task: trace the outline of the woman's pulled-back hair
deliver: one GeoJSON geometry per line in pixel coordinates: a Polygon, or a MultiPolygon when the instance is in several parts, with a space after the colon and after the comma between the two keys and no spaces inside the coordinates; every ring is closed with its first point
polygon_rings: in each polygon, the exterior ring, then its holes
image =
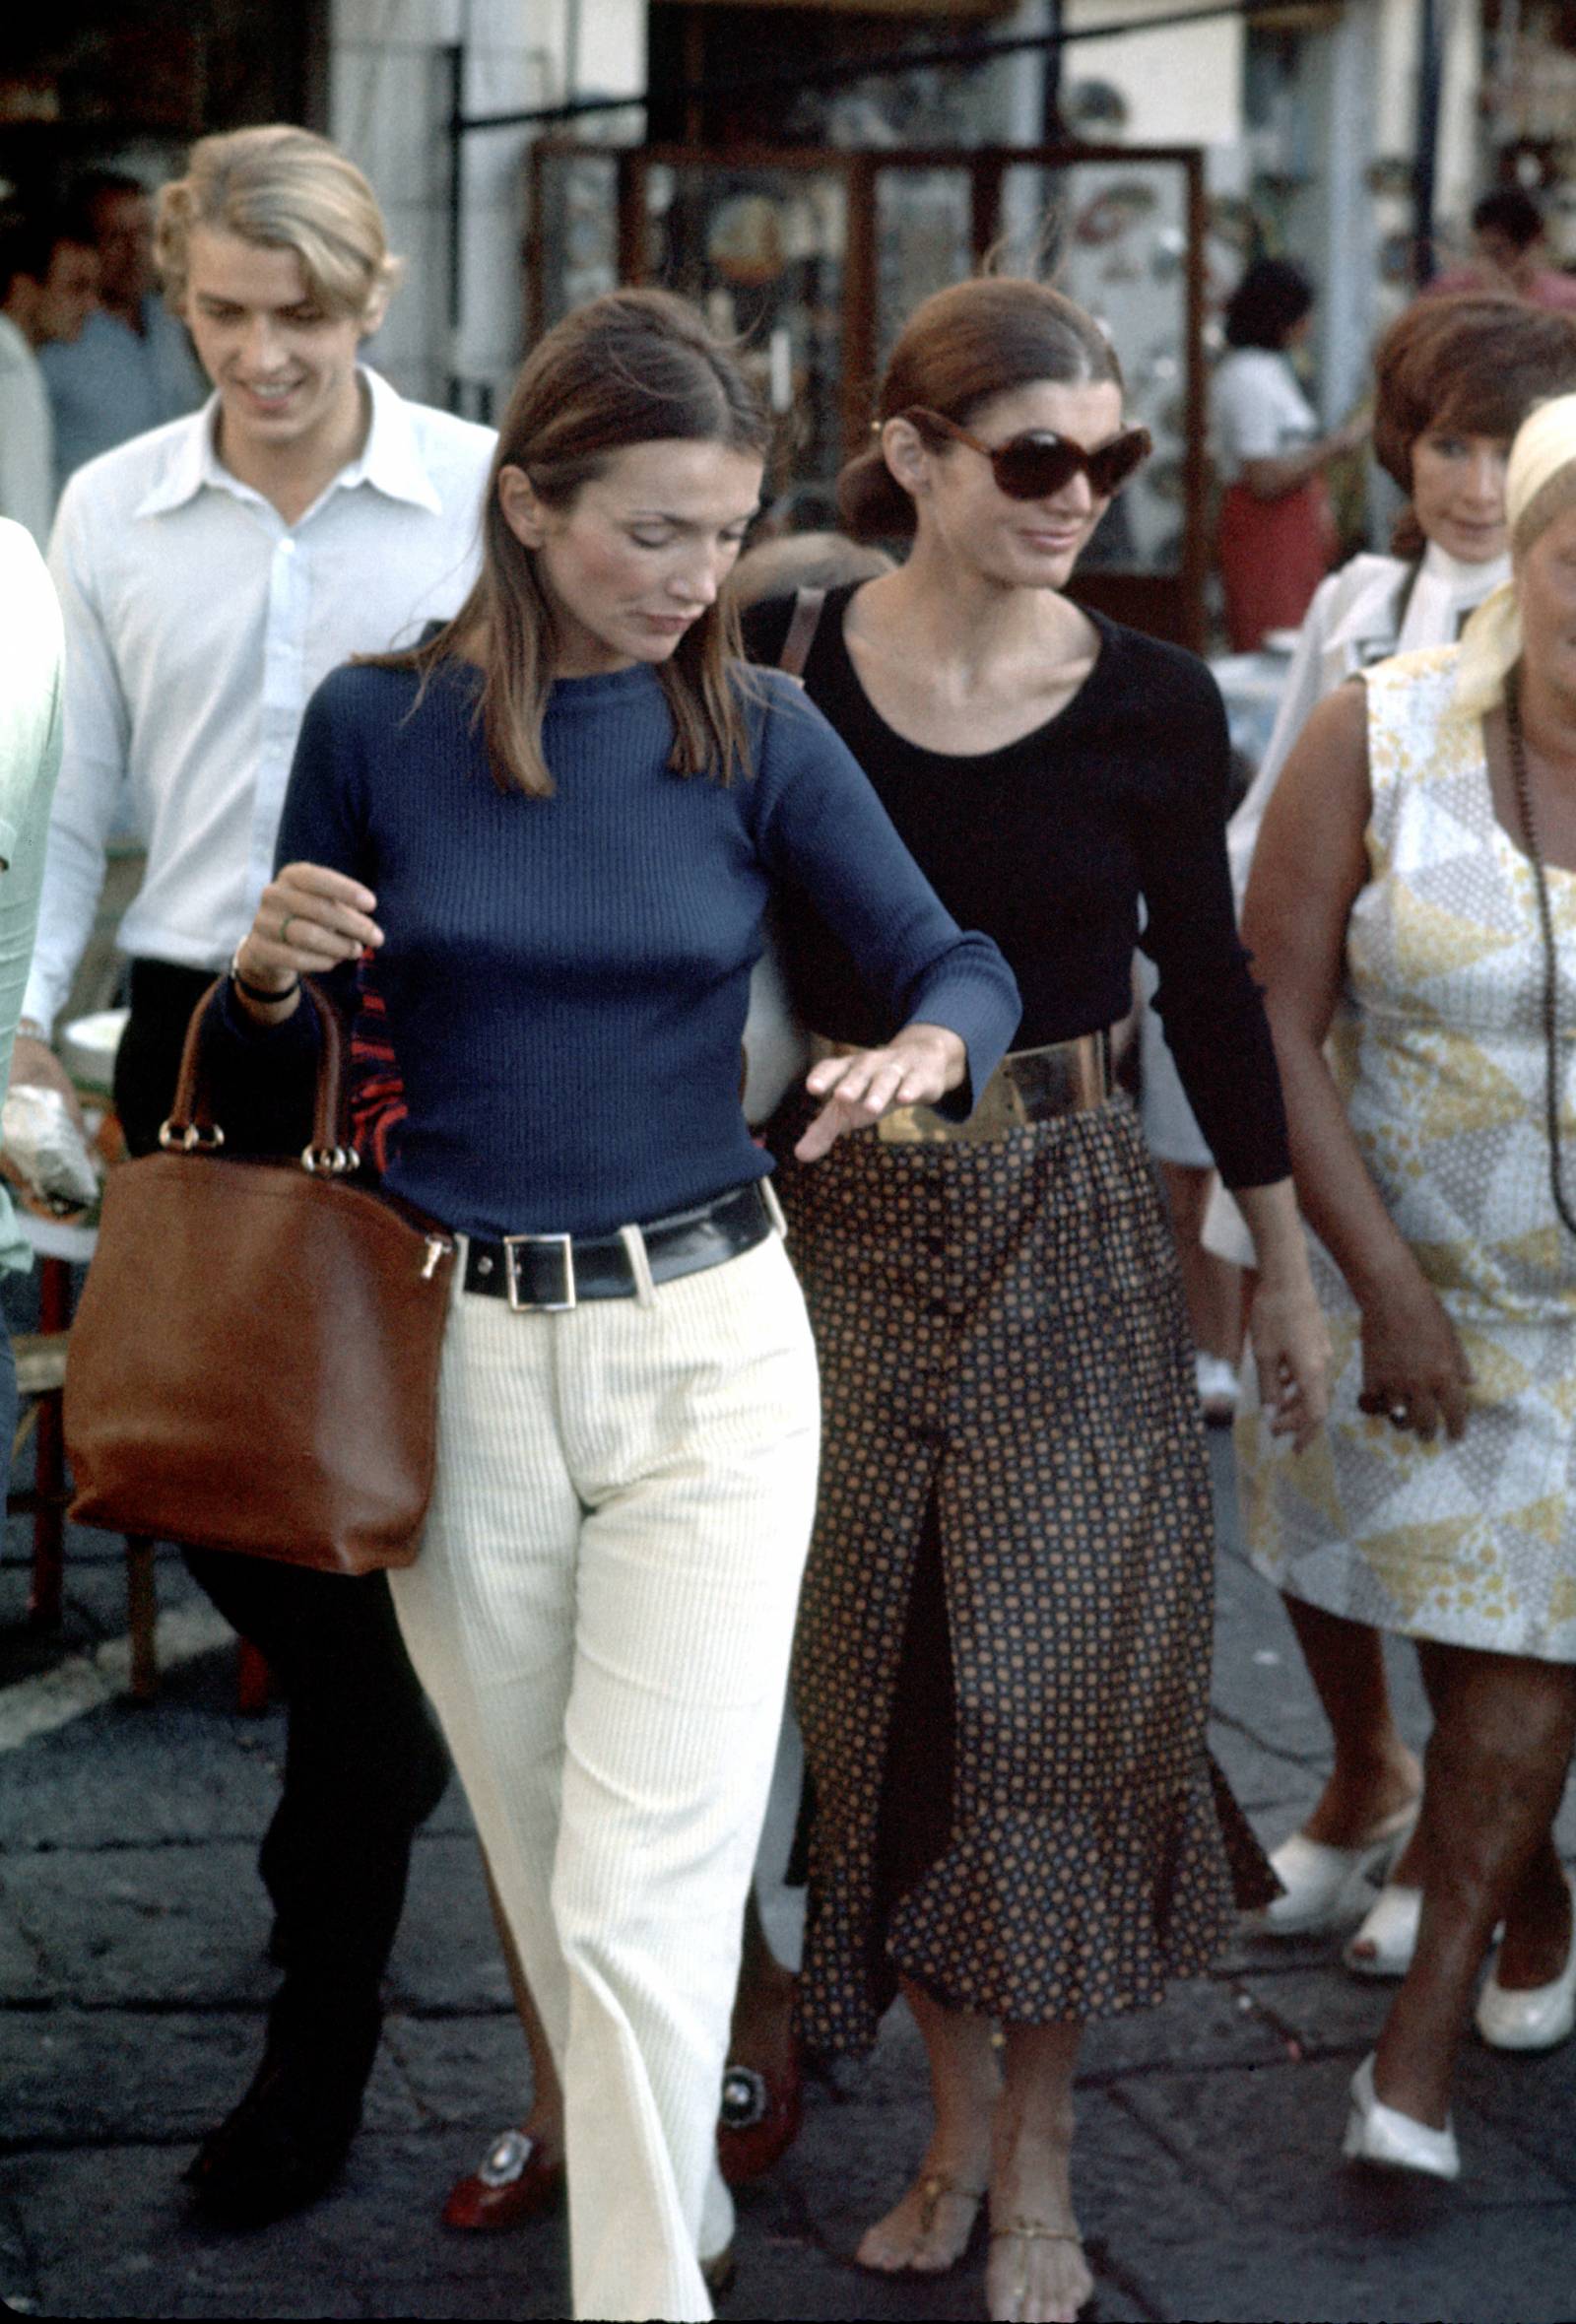
{"type": "Polygon", "coordinates": [[[1293,261],[1277,258],[1261,258],[1250,264],[1223,307],[1223,334],[1228,347],[1278,351],[1283,347],[1288,333],[1314,306],[1314,286],[1305,271],[1293,261]]]}
{"type": "MultiPolygon", "coordinates": [[[[909,318],[887,363],[879,393],[876,427],[914,407],[924,407],[961,425],[995,396],[1040,382],[1123,384],[1117,356],[1099,325],[1077,304],[1047,285],[1028,278],[982,276],[938,292],[923,301],[909,318]]],[[[911,537],[915,528],[914,500],[891,475],[879,442],[844,466],[838,480],[838,505],[846,528],[858,539],[911,537]]],[[[938,433],[935,448],[944,448],[947,440],[938,433]]]]}
{"type": "MultiPolygon", "coordinates": [[[[532,552],[510,531],[498,499],[498,477],[505,466],[522,469],[542,504],[560,511],[624,449],[657,440],[702,441],[764,459],[772,428],[728,348],[688,300],[658,290],[619,290],[600,297],[566,316],[538,343],[521,369],[501,424],[482,511],[483,568],[463,608],[433,638],[404,654],[367,657],[382,666],[417,670],[425,680],[456,652],[482,663],[479,714],[494,780],[545,797],[555,788],[541,749],[543,721],[554,677],[554,617],[532,552]]],[[[724,782],[750,765],[738,678],[729,668],[742,654],[736,607],[726,591],[684,633],[671,659],[657,667],[676,730],[669,765],[680,774],[711,773],[724,782]]]]}
{"type": "MultiPolygon", "coordinates": [[[[1576,389],[1576,316],[1535,307],[1507,294],[1468,292],[1420,299],[1404,311],[1381,337],[1374,359],[1377,392],[1373,432],[1374,455],[1404,493],[1412,493],[1412,448],[1420,435],[1438,429],[1510,440],[1536,403],[1576,389]]],[[[1415,557],[1425,544],[1410,505],[1397,519],[1392,546],[1397,556],[1415,557]]]]}
{"type": "Polygon", "coordinates": [[[293,125],[273,124],[207,136],[192,146],[185,175],[160,189],[156,217],[156,255],[166,302],[179,313],[185,299],[190,233],[197,227],[228,233],[256,245],[295,251],[314,295],[329,313],[358,321],[378,319],[382,301],[398,281],[402,262],[389,254],[384,222],[376,197],[363,173],[328,140],[293,125]]]}

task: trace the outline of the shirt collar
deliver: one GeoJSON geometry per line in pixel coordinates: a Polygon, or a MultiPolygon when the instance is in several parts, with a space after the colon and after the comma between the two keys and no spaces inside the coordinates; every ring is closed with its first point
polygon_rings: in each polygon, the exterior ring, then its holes
{"type": "MultiPolygon", "coordinates": [[[[368,392],[371,419],[361,452],[338,474],[318,502],[334,491],[367,485],[389,497],[441,515],[442,504],[422,453],[409,406],[389,383],[367,366],[358,366],[358,376],[368,392]]],[[[222,490],[242,498],[250,493],[220,461],[214,441],[220,401],[217,392],[174,432],[164,471],[134,511],[137,517],[159,515],[185,504],[204,489],[222,490]]]]}

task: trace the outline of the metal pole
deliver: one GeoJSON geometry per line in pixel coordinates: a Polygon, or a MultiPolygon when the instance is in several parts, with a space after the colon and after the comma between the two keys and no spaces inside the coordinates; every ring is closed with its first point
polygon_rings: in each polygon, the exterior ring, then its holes
{"type": "Polygon", "coordinates": [[[448,334],[445,390],[446,408],[458,414],[462,408],[462,386],[457,368],[463,309],[465,78],[465,45],[462,38],[443,50],[449,88],[447,243],[446,283],[448,334]]]}
{"type": "Polygon", "coordinates": [[[1417,69],[1416,136],[1414,167],[1413,271],[1418,288],[1425,287],[1437,271],[1434,244],[1434,223],[1442,65],[1439,0],[1419,0],[1417,69]]]}

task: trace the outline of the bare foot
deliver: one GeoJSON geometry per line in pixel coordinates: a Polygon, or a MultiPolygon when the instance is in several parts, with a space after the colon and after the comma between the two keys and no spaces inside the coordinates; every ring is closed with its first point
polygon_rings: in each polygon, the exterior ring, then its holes
{"type": "Polygon", "coordinates": [[[1053,2226],[1040,2220],[1020,2220],[992,2229],[986,2279],[987,2311],[994,2324],[1073,2324],[1094,2287],[1075,2225],[1053,2226]]]}
{"type": "Polygon", "coordinates": [[[891,2211],[867,2230],[855,2254],[857,2264],[877,2272],[942,2274],[955,2265],[969,2245],[985,2195],[983,2166],[972,2175],[945,2167],[933,2152],[927,2156],[919,2176],[891,2211]]]}

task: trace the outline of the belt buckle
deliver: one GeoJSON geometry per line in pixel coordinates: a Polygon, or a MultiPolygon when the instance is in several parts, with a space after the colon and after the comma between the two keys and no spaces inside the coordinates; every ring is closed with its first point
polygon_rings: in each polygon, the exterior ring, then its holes
{"type": "Polygon", "coordinates": [[[502,1239],[508,1303],[512,1312],[526,1311],[566,1312],[574,1310],[578,1305],[572,1250],[572,1238],[568,1233],[504,1235],[502,1239]],[[563,1295],[556,1299],[524,1300],[519,1296],[516,1255],[519,1247],[526,1246],[556,1246],[561,1262],[563,1295]]]}

